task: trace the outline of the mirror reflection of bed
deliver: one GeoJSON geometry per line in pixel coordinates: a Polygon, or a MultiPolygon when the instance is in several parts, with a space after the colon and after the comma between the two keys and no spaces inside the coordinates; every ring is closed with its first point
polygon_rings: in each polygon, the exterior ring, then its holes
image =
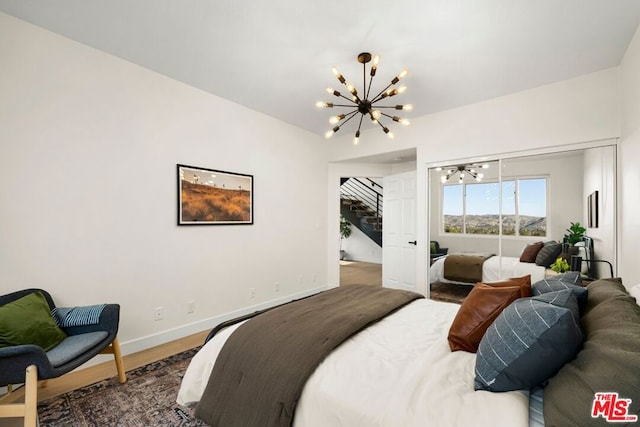
{"type": "MultiPolygon", "coordinates": [[[[428,274],[431,292],[438,299],[462,300],[478,281],[491,282],[531,274],[533,283],[555,273],[546,265],[534,262],[522,262],[521,258],[527,245],[538,243],[562,242],[571,222],[579,222],[585,227],[589,242],[579,245],[593,245],[579,253],[584,260],[591,258],[611,262],[615,269],[616,248],[615,233],[615,206],[616,146],[603,142],[601,146],[543,154],[520,156],[506,156],[489,161],[464,160],[433,165],[429,170],[429,239],[448,249],[447,256],[432,257],[428,274]],[[481,274],[474,279],[445,275],[445,258],[461,254],[485,256],[481,274]],[[599,218],[598,227],[588,227],[588,197],[595,191],[599,192],[598,212],[599,218]],[[479,180],[474,175],[483,174],[479,180]],[[460,174],[465,175],[461,182],[460,174]]],[[[585,278],[610,277],[608,265],[584,261],[580,269],[585,278]]]]}

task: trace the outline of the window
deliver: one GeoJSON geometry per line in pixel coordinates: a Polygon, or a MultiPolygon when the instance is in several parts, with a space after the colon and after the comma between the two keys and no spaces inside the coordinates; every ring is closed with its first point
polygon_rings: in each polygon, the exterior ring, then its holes
{"type": "Polygon", "coordinates": [[[498,235],[500,231],[500,190],[502,194],[502,235],[521,236],[546,236],[546,194],[547,178],[528,178],[526,179],[510,179],[502,181],[502,186],[497,182],[489,182],[447,185],[443,186],[443,229],[445,233],[456,233],[490,235],[498,235]]]}

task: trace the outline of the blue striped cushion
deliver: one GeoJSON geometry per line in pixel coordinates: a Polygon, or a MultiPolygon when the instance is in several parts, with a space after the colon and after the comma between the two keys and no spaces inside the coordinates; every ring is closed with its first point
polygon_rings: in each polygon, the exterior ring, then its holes
{"type": "Polygon", "coordinates": [[[574,358],[581,347],[584,337],[579,321],[578,306],[575,293],[569,289],[547,293],[535,297],[519,299],[506,308],[489,328],[482,339],[477,352],[475,390],[504,391],[529,389],[542,383],[557,372],[565,363],[574,358]]]}
{"type": "Polygon", "coordinates": [[[100,320],[100,316],[106,304],[68,308],[64,307],[58,307],[53,309],[52,312],[53,317],[59,327],[64,328],[76,326],[82,326],[98,324],[100,320]]]}

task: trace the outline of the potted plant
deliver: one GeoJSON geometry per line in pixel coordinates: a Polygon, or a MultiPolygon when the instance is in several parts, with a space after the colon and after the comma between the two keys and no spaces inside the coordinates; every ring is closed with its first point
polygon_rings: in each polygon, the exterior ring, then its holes
{"type": "Polygon", "coordinates": [[[562,257],[558,257],[554,263],[550,265],[550,269],[555,272],[558,273],[563,273],[569,271],[570,267],[568,261],[562,257]]]}
{"type": "Polygon", "coordinates": [[[345,218],[341,215],[340,220],[340,259],[343,260],[345,256],[345,252],[342,248],[342,243],[343,239],[348,239],[351,234],[352,230],[351,229],[351,223],[345,218]]]}
{"type": "Polygon", "coordinates": [[[586,228],[582,227],[579,222],[574,222],[576,223],[571,222],[570,227],[565,230],[569,233],[564,235],[564,241],[572,246],[579,242],[583,240],[585,234],[586,228]]]}

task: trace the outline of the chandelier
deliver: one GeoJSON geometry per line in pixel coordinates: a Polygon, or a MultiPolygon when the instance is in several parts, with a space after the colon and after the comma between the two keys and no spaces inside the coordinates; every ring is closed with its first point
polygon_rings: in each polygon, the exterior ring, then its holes
{"type": "Polygon", "coordinates": [[[477,181],[480,182],[484,176],[482,172],[478,172],[478,169],[485,169],[490,168],[488,164],[474,164],[466,164],[456,165],[448,167],[440,167],[436,168],[436,171],[444,171],[441,177],[441,182],[444,183],[454,176],[458,175],[458,183],[462,184],[464,179],[467,174],[477,181]]]}
{"type": "Polygon", "coordinates": [[[357,61],[363,65],[363,91],[359,94],[354,85],[346,80],[338,71],[336,67],[331,68],[334,74],[340,83],[346,87],[351,96],[347,96],[332,88],[326,88],[327,93],[346,100],[350,103],[340,104],[320,101],[316,105],[321,108],[347,107],[349,111],[330,118],[329,123],[336,125],[324,135],[329,139],[347,122],[360,114],[358,127],[353,142],[357,145],[360,135],[360,131],[364,117],[368,116],[371,121],[378,124],[389,138],[394,138],[393,133],[379,120],[384,116],[403,125],[408,125],[409,121],[403,118],[385,113],[380,109],[390,109],[410,111],[413,107],[409,104],[405,105],[373,105],[378,102],[406,91],[406,86],[402,85],[396,88],[392,88],[409,72],[405,69],[392,80],[384,89],[374,96],[370,96],[373,79],[376,73],[379,60],[379,55],[373,56],[367,52],[358,54],[357,61]],[[369,74],[369,81],[367,87],[367,79],[366,64],[373,60],[369,74]]]}

